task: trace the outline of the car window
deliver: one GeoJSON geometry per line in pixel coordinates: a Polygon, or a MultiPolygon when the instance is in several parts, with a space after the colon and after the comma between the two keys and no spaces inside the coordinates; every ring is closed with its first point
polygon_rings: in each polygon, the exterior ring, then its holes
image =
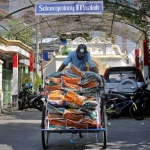
{"type": "Polygon", "coordinates": [[[132,71],[125,71],[121,72],[117,71],[118,72],[110,72],[109,74],[108,81],[111,82],[119,82],[124,79],[136,79],[136,73],[132,71]]]}

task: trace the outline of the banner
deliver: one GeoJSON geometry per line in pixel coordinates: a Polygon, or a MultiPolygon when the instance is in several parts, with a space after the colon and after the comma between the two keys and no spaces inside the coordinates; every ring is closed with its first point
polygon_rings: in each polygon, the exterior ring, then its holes
{"type": "Polygon", "coordinates": [[[64,2],[58,2],[42,3],[36,3],[35,6],[35,15],[77,15],[94,14],[102,14],[103,12],[103,1],[70,1],[66,2],[66,1],[64,2]]]}

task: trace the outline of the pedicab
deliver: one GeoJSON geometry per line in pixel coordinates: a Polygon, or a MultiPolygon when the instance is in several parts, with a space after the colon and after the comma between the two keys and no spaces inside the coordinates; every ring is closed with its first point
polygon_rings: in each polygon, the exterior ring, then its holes
{"type": "MultiPolygon", "coordinates": [[[[44,103],[42,113],[41,133],[42,139],[42,144],[44,149],[47,149],[49,145],[48,146],[48,141],[51,133],[60,133],[58,134],[67,133],[75,134],[79,133],[80,137],[82,137],[82,133],[97,133],[102,132],[103,138],[103,149],[106,149],[107,145],[107,121],[106,108],[104,88],[104,82],[103,78],[97,80],[97,75],[95,72],[96,77],[92,74],[92,78],[95,77],[94,83],[96,80],[97,84],[94,88],[93,80],[91,80],[91,75],[90,77],[89,73],[92,73],[88,71],[85,73],[87,77],[86,79],[82,76],[80,71],[80,80],[81,79],[85,81],[85,80],[90,79],[90,82],[82,84],[83,85],[80,84],[78,91],[77,90],[77,89],[75,91],[75,83],[80,83],[76,81],[79,79],[79,78],[72,78],[76,76],[74,76],[68,77],[68,74],[55,72],[55,73],[49,76],[46,80],[47,83],[44,88],[45,90],[45,99],[43,99],[44,103]],[[95,100],[88,100],[91,99],[93,98],[91,97],[88,99],[85,95],[89,95],[89,91],[93,94],[94,92],[95,96],[95,100]],[[69,84],[70,79],[73,79],[73,84],[69,84]],[[93,108],[94,106],[94,111],[89,111],[88,108],[91,110],[91,106],[93,108]],[[67,85],[71,86],[71,88],[67,88],[67,85]],[[91,88],[85,88],[86,86],[87,85],[91,88]],[[48,83],[56,83],[52,85],[48,83]],[[78,93],[79,92],[83,93],[82,94],[82,95],[78,93]],[[64,102],[66,107],[61,107],[64,106],[64,102]],[[72,88],[74,90],[69,90],[72,88]],[[64,92],[62,95],[62,91],[64,92]],[[84,93],[86,90],[86,94],[84,93]],[[89,115],[87,118],[87,114],[89,115]],[[61,100],[62,100],[63,98],[63,102],[61,100]],[[59,104],[57,102],[59,101],[59,104]],[[82,85],[82,90],[81,88],[82,85]],[[70,103],[72,102],[73,104],[70,103]]],[[[72,140],[71,138],[70,142],[74,142],[73,138],[72,140]]],[[[81,84],[81,80],[80,81],[81,84]]],[[[77,88],[77,84],[76,87],[77,88]]]]}

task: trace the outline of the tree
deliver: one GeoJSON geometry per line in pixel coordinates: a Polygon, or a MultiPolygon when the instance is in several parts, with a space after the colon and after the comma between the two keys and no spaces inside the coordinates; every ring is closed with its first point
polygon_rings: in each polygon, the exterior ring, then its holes
{"type": "Polygon", "coordinates": [[[10,40],[19,40],[25,44],[29,46],[32,46],[33,42],[33,38],[34,34],[35,33],[33,29],[29,28],[27,28],[27,26],[24,22],[24,20],[19,20],[15,18],[11,19],[8,22],[8,26],[9,30],[3,30],[2,36],[3,34],[4,38],[6,38],[10,40]]]}
{"type": "Polygon", "coordinates": [[[27,84],[32,83],[32,79],[31,79],[29,74],[26,74],[25,78],[22,80],[22,84],[27,84]]]}
{"type": "Polygon", "coordinates": [[[66,46],[65,45],[62,53],[62,55],[67,55],[72,51],[66,46]]]}
{"type": "Polygon", "coordinates": [[[42,81],[41,77],[37,74],[35,74],[34,77],[34,89],[37,90],[38,90],[40,85],[42,85],[42,81]]]}
{"type": "MultiPolygon", "coordinates": [[[[33,84],[33,88],[36,90],[38,90],[40,85],[42,85],[42,81],[41,77],[37,74],[34,74],[34,78],[33,81],[34,79],[33,84]]],[[[25,78],[22,80],[22,84],[24,84],[22,85],[32,83],[32,79],[31,79],[29,74],[26,74],[25,78]]]]}

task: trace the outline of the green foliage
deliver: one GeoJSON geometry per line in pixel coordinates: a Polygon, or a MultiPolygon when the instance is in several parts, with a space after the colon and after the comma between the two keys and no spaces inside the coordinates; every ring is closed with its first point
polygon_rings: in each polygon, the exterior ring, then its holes
{"type": "MultiPolygon", "coordinates": [[[[33,81],[34,79],[33,85],[35,90],[38,90],[39,86],[42,85],[42,81],[41,77],[37,74],[34,74],[34,78],[33,81]]],[[[32,83],[32,79],[31,79],[29,74],[26,74],[25,78],[22,80],[22,84],[27,84],[32,83]]]]}
{"type": "Polygon", "coordinates": [[[59,39],[72,39],[72,40],[76,38],[77,37],[82,37],[87,41],[93,40],[92,39],[90,36],[89,32],[85,32],[83,33],[79,34],[81,35],[77,34],[59,34],[57,35],[61,38],[59,39]]]}
{"type": "Polygon", "coordinates": [[[31,46],[33,42],[34,31],[30,28],[27,28],[27,26],[24,22],[24,20],[19,20],[15,18],[14,18],[8,21],[9,32],[8,30],[4,30],[3,32],[3,36],[8,39],[11,40],[19,40],[25,44],[29,46],[31,46]],[[19,32],[20,31],[22,32],[19,32]]]}
{"type": "Polygon", "coordinates": [[[0,19],[4,17],[4,14],[0,12],[0,19]]]}
{"type": "Polygon", "coordinates": [[[26,74],[25,78],[22,80],[22,84],[27,84],[32,83],[32,79],[31,79],[29,74],[26,74]]]}
{"type": "Polygon", "coordinates": [[[131,1],[127,0],[117,0],[117,1],[109,3],[106,3],[105,8],[106,9],[110,10],[114,10],[115,8],[115,18],[116,20],[120,20],[121,21],[122,19],[122,22],[126,22],[136,27],[141,28],[145,30],[145,26],[148,24],[147,19],[144,19],[146,15],[148,18],[147,14],[150,4],[150,3],[146,1],[148,0],[141,0],[140,4],[139,2],[135,2],[131,4],[131,1]],[[120,19],[118,18],[120,15],[120,19]],[[140,8],[138,11],[139,6],[140,8]]]}
{"type": "Polygon", "coordinates": [[[82,37],[87,41],[91,41],[93,39],[89,36],[91,35],[87,32],[86,32],[82,34],[82,37]]]}
{"type": "Polygon", "coordinates": [[[93,39],[91,37],[90,37],[83,38],[87,41],[91,41],[93,39]]]}
{"type": "Polygon", "coordinates": [[[37,74],[35,74],[34,77],[34,89],[37,90],[38,90],[40,85],[42,85],[42,81],[41,77],[37,74]]]}
{"type": "Polygon", "coordinates": [[[67,55],[71,52],[70,48],[69,50],[67,46],[65,46],[63,50],[62,55],[67,55]]]}
{"type": "Polygon", "coordinates": [[[112,33],[106,33],[106,38],[112,38],[112,33]]]}
{"type": "Polygon", "coordinates": [[[121,7],[119,7],[118,11],[118,15],[121,15],[123,19],[124,18],[126,20],[127,20],[132,24],[137,26],[141,28],[145,27],[147,23],[147,21],[143,20],[143,16],[145,16],[139,12],[136,12],[135,14],[134,10],[126,8],[125,6],[125,8],[121,7]]]}
{"type": "Polygon", "coordinates": [[[71,35],[69,34],[59,34],[57,35],[61,38],[59,39],[70,39],[71,37],[71,35]]]}

